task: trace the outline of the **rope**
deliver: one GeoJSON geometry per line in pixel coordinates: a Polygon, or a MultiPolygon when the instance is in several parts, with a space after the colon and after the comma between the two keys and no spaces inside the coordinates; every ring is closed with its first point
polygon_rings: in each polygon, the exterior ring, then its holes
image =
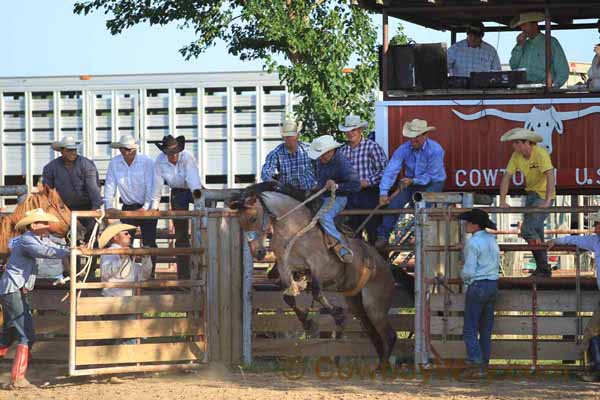
{"type": "MultiPolygon", "coordinates": [[[[282,259],[282,269],[286,271],[289,255],[296,241],[314,227],[315,227],[320,217],[330,211],[333,207],[336,195],[335,196],[336,186],[331,191],[330,199],[327,205],[322,206],[319,210],[313,217],[309,224],[294,234],[292,238],[285,247],[282,259]]],[[[297,284],[292,277],[291,281],[291,285],[286,292],[291,295],[295,296],[299,294],[300,290],[297,284]]]]}

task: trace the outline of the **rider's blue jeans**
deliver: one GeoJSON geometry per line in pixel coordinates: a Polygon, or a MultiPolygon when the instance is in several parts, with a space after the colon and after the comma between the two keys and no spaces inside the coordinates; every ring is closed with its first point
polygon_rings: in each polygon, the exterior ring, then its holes
{"type": "MultiPolygon", "coordinates": [[[[347,203],[347,197],[343,196],[335,197],[334,203],[330,210],[319,218],[319,222],[326,233],[331,236],[338,240],[340,243],[345,244],[343,236],[337,229],[334,222],[334,218],[342,211],[343,211],[347,203]]],[[[323,207],[327,207],[330,201],[330,196],[323,198],[323,207]]]]}

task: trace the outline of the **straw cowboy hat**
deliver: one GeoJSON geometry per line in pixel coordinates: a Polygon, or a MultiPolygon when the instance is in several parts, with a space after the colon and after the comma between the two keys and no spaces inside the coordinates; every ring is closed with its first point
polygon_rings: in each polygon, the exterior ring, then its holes
{"type": "Polygon", "coordinates": [[[156,145],[163,153],[168,154],[175,154],[180,152],[184,150],[186,140],[184,136],[179,136],[175,139],[172,135],[164,136],[161,143],[156,143],[156,145]]]}
{"type": "Polygon", "coordinates": [[[513,128],[505,133],[501,136],[500,141],[503,142],[518,140],[525,140],[537,143],[542,142],[543,138],[538,134],[533,131],[523,128],[513,128]]]}
{"type": "Polygon", "coordinates": [[[317,159],[328,151],[337,148],[343,145],[335,141],[332,135],[323,135],[314,140],[310,145],[308,152],[308,156],[313,160],[317,159]]]}
{"type": "Polygon", "coordinates": [[[302,122],[297,122],[293,120],[290,119],[286,119],[282,125],[280,129],[281,136],[284,137],[288,137],[295,136],[299,133],[302,128],[302,122]]]}
{"type": "Polygon", "coordinates": [[[352,114],[345,117],[344,123],[338,125],[338,129],[343,132],[347,132],[357,128],[365,128],[368,126],[368,122],[362,120],[359,116],[352,114]]]}
{"type": "Polygon", "coordinates": [[[56,151],[60,151],[64,148],[65,149],[77,149],[80,143],[80,142],[76,141],[74,137],[72,136],[66,136],[61,139],[61,140],[51,143],[51,148],[56,151]]]}
{"type": "Polygon", "coordinates": [[[18,221],[14,228],[20,229],[25,227],[35,222],[59,222],[58,218],[52,214],[45,212],[42,208],[32,210],[28,211],[22,219],[18,221]]]}
{"type": "Polygon", "coordinates": [[[458,216],[458,220],[463,220],[472,223],[476,224],[483,228],[489,228],[493,230],[497,229],[496,225],[489,217],[488,213],[480,209],[475,208],[470,211],[462,213],[458,216]]]}
{"type": "Polygon", "coordinates": [[[103,248],[109,243],[111,239],[119,233],[125,231],[133,230],[138,229],[134,226],[129,224],[119,223],[113,223],[104,229],[98,240],[99,248],[103,248]]]}
{"type": "Polygon", "coordinates": [[[414,138],[419,136],[423,134],[436,129],[436,128],[432,126],[428,126],[427,121],[418,119],[413,119],[413,120],[405,123],[403,127],[403,136],[409,138],[414,138]]]}
{"type": "Polygon", "coordinates": [[[111,145],[112,148],[138,149],[138,145],[137,141],[133,136],[128,134],[125,134],[120,137],[118,142],[112,142],[111,145]]]}
{"type": "Polygon", "coordinates": [[[540,12],[524,12],[514,17],[510,24],[511,28],[515,28],[525,23],[530,22],[537,22],[545,20],[545,14],[540,12]]]}

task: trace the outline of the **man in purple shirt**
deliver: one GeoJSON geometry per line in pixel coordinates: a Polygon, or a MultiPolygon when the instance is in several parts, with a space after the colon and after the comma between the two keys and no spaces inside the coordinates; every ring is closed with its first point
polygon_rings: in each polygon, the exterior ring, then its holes
{"type": "MultiPolygon", "coordinates": [[[[428,132],[435,130],[434,126],[428,126],[426,120],[415,119],[403,125],[403,136],[411,139],[402,144],[394,153],[384,171],[379,188],[379,203],[390,208],[402,208],[411,202],[415,192],[439,192],[443,190],[446,177],[444,165],[444,151],[440,144],[433,140],[428,138],[428,132]],[[391,199],[389,193],[396,180],[402,168],[404,168],[404,177],[400,179],[400,193],[391,199]]],[[[381,252],[388,243],[390,235],[397,221],[398,216],[392,215],[386,215],[383,219],[383,224],[377,229],[377,240],[375,245],[381,252]]]]}
{"type": "MultiPolygon", "coordinates": [[[[339,124],[338,129],[345,133],[347,140],[346,144],[340,148],[340,152],[348,159],[359,175],[361,191],[349,195],[347,209],[373,209],[378,205],[379,193],[379,185],[388,160],[383,148],[374,141],[363,137],[363,132],[368,123],[356,115],[349,115],[345,119],[343,124],[339,124]]],[[[375,215],[368,222],[365,227],[369,243],[373,245],[377,237],[376,231],[382,220],[381,216],[375,215]]],[[[349,225],[355,230],[360,226],[367,215],[350,216],[349,225]]]]}

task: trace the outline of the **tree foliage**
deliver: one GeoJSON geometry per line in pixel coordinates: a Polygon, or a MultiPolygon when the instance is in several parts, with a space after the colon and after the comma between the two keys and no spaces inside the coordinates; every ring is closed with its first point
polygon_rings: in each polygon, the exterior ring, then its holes
{"type": "Polygon", "coordinates": [[[300,96],[300,102],[294,111],[296,117],[304,122],[304,135],[311,136],[336,132],[337,124],[351,111],[371,121],[373,108],[373,94],[378,78],[376,43],[376,33],[366,12],[345,2],[330,0],[88,0],[75,2],[74,12],[85,15],[99,10],[107,15],[106,27],[113,35],[137,24],[164,25],[176,23],[179,28],[192,30],[196,38],[179,50],[186,59],[196,57],[220,39],[226,42],[229,52],[243,60],[262,60],[268,72],[277,72],[289,91],[300,96]],[[285,62],[277,62],[282,56],[285,62]],[[351,66],[351,72],[343,70],[351,66]]]}

